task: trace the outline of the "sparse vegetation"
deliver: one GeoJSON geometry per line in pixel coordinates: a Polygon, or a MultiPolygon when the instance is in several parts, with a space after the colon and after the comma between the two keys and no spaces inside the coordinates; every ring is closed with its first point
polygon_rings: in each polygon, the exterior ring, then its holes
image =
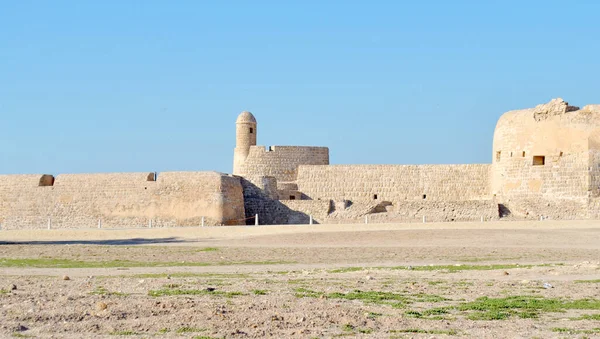
{"type": "Polygon", "coordinates": [[[119,336],[124,336],[137,335],[139,334],[135,332],[130,330],[125,330],[121,331],[117,331],[109,333],[110,335],[119,336]]]}
{"type": "Polygon", "coordinates": [[[506,319],[512,316],[517,316],[521,318],[537,318],[540,312],[563,312],[568,309],[582,309],[589,310],[600,309],[600,300],[589,299],[569,300],[545,298],[537,296],[510,296],[503,298],[493,298],[485,297],[479,298],[472,302],[468,302],[455,307],[461,311],[476,311],[469,314],[468,318],[472,320],[501,320],[506,319]]]}
{"type": "Polygon", "coordinates": [[[0,260],[0,267],[23,267],[46,268],[106,268],[129,267],[169,267],[192,266],[217,266],[240,265],[264,265],[283,264],[292,263],[285,261],[264,261],[210,262],[149,262],[120,260],[104,261],[85,261],[65,259],[32,258],[20,259],[13,259],[5,258],[0,260]]]}
{"type": "Polygon", "coordinates": [[[391,330],[388,332],[393,333],[405,333],[426,334],[433,334],[452,335],[457,335],[458,331],[454,329],[444,330],[430,329],[432,330],[418,329],[402,329],[400,330],[391,330]]]}
{"type": "Polygon", "coordinates": [[[319,298],[323,297],[328,298],[335,299],[358,300],[369,303],[382,304],[390,305],[396,308],[401,308],[410,303],[415,302],[437,302],[446,300],[448,299],[438,296],[421,293],[413,295],[407,294],[402,294],[390,292],[368,291],[355,290],[347,293],[342,293],[338,292],[330,293],[319,292],[303,288],[298,288],[295,295],[300,298],[304,297],[319,298]]]}
{"type": "Polygon", "coordinates": [[[180,334],[187,333],[195,333],[207,331],[206,330],[205,328],[186,327],[183,327],[176,330],[176,333],[180,334]]]}
{"type": "Polygon", "coordinates": [[[586,314],[579,317],[569,319],[571,320],[591,320],[600,321],[600,314],[586,314]]]}
{"type": "Polygon", "coordinates": [[[255,295],[267,295],[267,291],[265,290],[256,289],[251,291],[255,295]]]}
{"type": "Polygon", "coordinates": [[[600,283],[600,279],[597,279],[593,280],[576,280],[573,282],[578,283],[600,283]]]}
{"type": "Polygon", "coordinates": [[[219,248],[213,247],[207,247],[197,250],[199,252],[210,252],[219,251],[219,248]]]}
{"type": "Polygon", "coordinates": [[[365,269],[366,268],[360,267],[347,267],[345,268],[341,268],[327,271],[329,272],[327,273],[341,273],[352,272],[361,271],[365,269]]]}
{"type": "Polygon", "coordinates": [[[564,333],[573,335],[574,334],[596,334],[600,333],[600,328],[585,329],[580,329],[560,328],[552,328],[551,331],[559,333],[564,333]]]}
{"type": "Polygon", "coordinates": [[[156,297],[165,296],[188,295],[210,295],[228,297],[239,296],[244,294],[241,292],[233,292],[223,291],[204,289],[176,289],[165,288],[157,290],[150,290],[148,293],[149,296],[156,297]]]}
{"type": "Polygon", "coordinates": [[[89,293],[89,294],[94,295],[103,295],[122,296],[127,296],[127,294],[126,293],[118,292],[111,292],[102,286],[97,286],[94,290],[89,293]]]}

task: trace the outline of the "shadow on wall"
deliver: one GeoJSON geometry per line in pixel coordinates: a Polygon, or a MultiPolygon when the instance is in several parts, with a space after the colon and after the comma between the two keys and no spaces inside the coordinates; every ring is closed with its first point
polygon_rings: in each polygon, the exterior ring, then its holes
{"type": "Polygon", "coordinates": [[[68,240],[60,241],[62,240],[52,241],[0,241],[0,245],[135,245],[158,244],[176,243],[195,242],[199,242],[196,240],[188,240],[175,237],[170,237],[166,238],[156,238],[152,239],[148,238],[115,239],[99,240],[68,240]]]}
{"type": "MultiPolygon", "coordinates": [[[[241,176],[241,181],[243,189],[245,213],[248,219],[247,225],[255,224],[253,216],[259,214],[259,225],[265,225],[300,224],[309,224],[311,218],[308,214],[298,211],[293,210],[280,202],[276,196],[269,195],[267,192],[241,176]]],[[[312,224],[319,224],[314,219],[312,224]]]]}

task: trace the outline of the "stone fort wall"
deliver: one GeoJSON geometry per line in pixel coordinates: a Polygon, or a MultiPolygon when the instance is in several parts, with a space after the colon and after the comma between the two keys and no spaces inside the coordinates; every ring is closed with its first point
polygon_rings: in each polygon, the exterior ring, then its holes
{"type": "Polygon", "coordinates": [[[461,201],[490,199],[490,176],[491,164],[473,164],[471,165],[348,165],[314,166],[303,165],[299,166],[297,183],[299,191],[303,193],[307,199],[320,199],[373,200],[398,202],[403,201],[461,201]]]}
{"type": "Polygon", "coordinates": [[[327,147],[284,146],[272,146],[268,147],[260,146],[250,146],[249,153],[245,161],[240,167],[239,175],[246,177],[259,176],[271,176],[276,178],[278,182],[296,181],[298,166],[303,164],[314,165],[329,165],[329,151],[327,147]]]}
{"type": "Polygon", "coordinates": [[[206,225],[217,225],[245,217],[241,179],[216,172],[162,172],[155,179],[155,173],[140,173],[74,174],[62,174],[55,177],[47,175],[0,175],[0,223],[3,229],[25,229],[46,228],[50,217],[52,228],[96,228],[100,219],[103,228],[148,227],[151,219],[153,227],[174,226],[200,226],[204,216],[206,225]]]}
{"type": "Polygon", "coordinates": [[[598,155],[600,134],[600,105],[590,105],[581,109],[570,105],[561,99],[555,99],[547,103],[528,109],[507,112],[499,120],[494,133],[492,192],[502,204],[506,205],[514,215],[522,217],[548,216],[557,219],[569,219],[594,217],[595,209],[590,207],[594,199],[600,195],[600,163],[598,155]]]}

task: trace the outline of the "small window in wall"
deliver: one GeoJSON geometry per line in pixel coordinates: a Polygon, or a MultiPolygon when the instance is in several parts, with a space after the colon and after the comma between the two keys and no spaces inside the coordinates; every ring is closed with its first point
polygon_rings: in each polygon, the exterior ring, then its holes
{"type": "Polygon", "coordinates": [[[501,159],[501,151],[497,151],[496,154],[496,161],[500,161],[501,159]]]}
{"type": "Polygon", "coordinates": [[[513,157],[513,152],[510,152],[510,157],[513,157]]]}
{"type": "Polygon", "coordinates": [[[373,197],[374,200],[377,200],[378,199],[378,195],[376,194],[374,194],[373,197]]]}
{"type": "Polygon", "coordinates": [[[559,157],[562,157],[563,156],[563,152],[562,151],[559,153],[559,157]]]}
{"type": "Polygon", "coordinates": [[[543,166],[545,163],[545,156],[534,156],[533,159],[533,165],[536,166],[543,166]]]}
{"type": "Polygon", "coordinates": [[[251,135],[254,131],[253,128],[249,128],[249,132],[251,135]]]}
{"type": "Polygon", "coordinates": [[[526,155],[525,151],[522,152],[522,157],[525,157],[526,155]]]}
{"type": "Polygon", "coordinates": [[[157,173],[155,172],[151,173],[149,173],[147,177],[147,181],[156,181],[157,173]]]}
{"type": "Polygon", "coordinates": [[[427,195],[425,194],[423,194],[422,197],[422,199],[426,199],[427,195]]]}
{"type": "Polygon", "coordinates": [[[297,198],[293,195],[291,195],[290,198],[290,200],[294,200],[297,198]]]}

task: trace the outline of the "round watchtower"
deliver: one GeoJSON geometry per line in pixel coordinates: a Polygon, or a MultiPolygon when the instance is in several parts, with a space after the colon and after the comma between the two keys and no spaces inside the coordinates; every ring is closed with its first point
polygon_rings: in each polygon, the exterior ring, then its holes
{"type": "Polygon", "coordinates": [[[243,164],[248,156],[250,147],[256,145],[257,139],[257,122],[253,114],[247,111],[241,112],[236,121],[236,146],[234,152],[234,160],[233,175],[241,175],[240,168],[243,164]]]}

